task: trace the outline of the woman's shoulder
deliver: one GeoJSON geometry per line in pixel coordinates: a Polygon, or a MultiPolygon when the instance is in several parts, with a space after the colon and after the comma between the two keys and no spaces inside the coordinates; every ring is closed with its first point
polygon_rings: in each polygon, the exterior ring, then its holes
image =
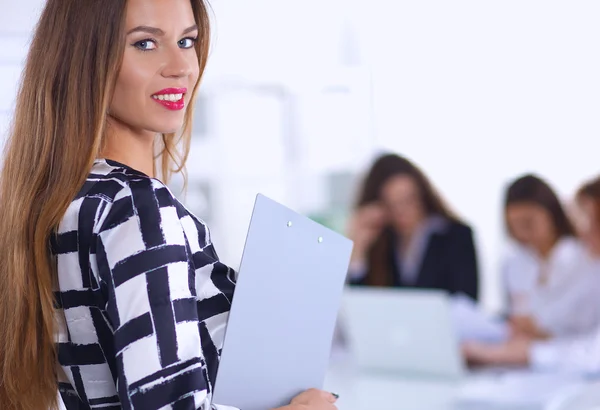
{"type": "Polygon", "coordinates": [[[573,236],[565,236],[559,240],[556,244],[555,248],[555,252],[560,256],[565,257],[576,257],[578,258],[587,253],[584,243],[579,239],[573,236]]]}
{"type": "MultiPolygon", "coordinates": [[[[94,163],[82,188],[78,194],[76,199],[85,197],[90,198],[95,198],[111,203],[126,196],[131,196],[141,193],[141,191],[154,191],[158,194],[163,193],[168,193],[168,190],[162,182],[143,173],[118,162],[104,159],[98,159],[94,163]]],[[[172,197],[169,192],[169,197],[172,197]]]]}
{"type": "Polygon", "coordinates": [[[448,235],[457,236],[473,236],[473,229],[467,224],[463,222],[456,220],[444,219],[443,225],[443,229],[448,235]]]}
{"type": "Polygon", "coordinates": [[[171,207],[176,208],[177,214],[188,213],[185,209],[175,198],[167,187],[160,181],[150,177],[123,164],[108,160],[96,160],[93,165],[81,189],[71,203],[63,218],[61,225],[65,228],[74,229],[82,223],[86,225],[93,223],[96,232],[100,227],[113,224],[117,225],[117,221],[125,220],[134,215],[142,218],[154,215],[158,217],[162,208],[171,207]]]}
{"type": "Polygon", "coordinates": [[[84,185],[77,196],[72,202],[63,217],[58,230],[59,234],[79,232],[78,235],[101,235],[117,228],[122,228],[122,232],[135,234],[133,227],[145,227],[144,235],[157,234],[160,229],[164,235],[184,233],[193,249],[206,249],[213,244],[207,224],[191,212],[176,198],[165,184],[158,180],[117,162],[106,160],[96,160],[84,185]],[[133,224],[128,222],[135,220],[133,224]]]}

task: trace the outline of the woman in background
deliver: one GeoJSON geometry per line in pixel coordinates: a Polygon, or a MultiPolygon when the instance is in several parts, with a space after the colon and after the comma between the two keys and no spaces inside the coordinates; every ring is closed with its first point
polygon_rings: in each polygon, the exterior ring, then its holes
{"type": "Polygon", "coordinates": [[[574,334],[588,331],[595,323],[595,315],[586,314],[583,310],[573,317],[576,308],[572,300],[565,296],[570,288],[576,287],[587,271],[582,264],[585,252],[581,243],[576,237],[571,223],[556,194],[546,182],[534,175],[524,175],[510,184],[505,197],[505,217],[507,230],[512,240],[511,246],[503,262],[503,276],[509,300],[508,314],[514,332],[522,333],[529,337],[538,338],[574,334]]]}
{"type": "Polygon", "coordinates": [[[581,187],[576,196],[576,203],[579,213],[578,230],[585,245],[586,252],[581,259],[587,268],[587,275],[583,276],[577,286],[564,289],[563,299],[573,306],[565,320],[577,321],[581,315],[591,317],[595,322],[594,329],[575,337],[556,337],[549,340],[538,340],[523,333],[515,335],[508,343],[493,345],[477,343],[468,343],[463,346],[463,352],[470,362],[488,365],[529,365],[536,369],[558,371],[574,371],[584,373],[600,373],[600,308],[597,303],[600,298],[600,177],[581,187]]]}
{"type": "Polygon", "coordinates": [[[441,289],[453,294],[462,293],[477,301],[478,296],[478,268],[472,230],[450,212],[423,172],[407,159],[394,154],[388,154],[380,157],[375,161],[364,182],[355,211],[351,218],[348,235],[355,242],[349,272],[349,282],[355,285],[441,289]]]}

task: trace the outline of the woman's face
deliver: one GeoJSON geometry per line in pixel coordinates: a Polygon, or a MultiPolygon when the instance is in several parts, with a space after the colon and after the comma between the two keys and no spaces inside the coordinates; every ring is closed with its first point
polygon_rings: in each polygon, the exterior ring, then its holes
{"type": "Polygon", "coordinates": [[[508,205],[506,209],[506,218],[509,230],[515,240],[525,245],[530,246],[540,251],[544,251],[555,242],[557,234],[550,212],[541,206],[534,203],[530,203],[522,202],[508,205]]]}
{"type": "Polygon", "coordinates": [[[183,125],[185,112],[195,85],[199,76],[199,67],[195,45],[198,31],[191,5],[190,0],[127,0],[125,30],[126,42],[122,65],[116,84],[109,110],[110,117],[136,132],[168,133],[179,131],[183,125]]]}
{"type": "Polygon", "coordinates": [[[399,175],[390,178],[382,187],[381,196],[381,201],[387,213],[388,218],[392,226],[401,232],[413,232],[416,227],[421,224],[425,217],[425,211],[422,202],[419,188],[412,177],[404,175],[399,175]]]}
{"type": "Polygon", "coordinates": [[[597,202],[593,199],[586,196],[580,196],[577,201],[577,207],[578,209],[577,218],[575,218],[576,227],[581,238],[586,244],[591,251],[595,254],[600,254],[600,229],[597,212],[597,202]]]}

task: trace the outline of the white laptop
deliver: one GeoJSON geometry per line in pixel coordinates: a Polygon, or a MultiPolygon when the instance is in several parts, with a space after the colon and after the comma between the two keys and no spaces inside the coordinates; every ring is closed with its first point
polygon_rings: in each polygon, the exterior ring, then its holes
{"type": "Polygon", "coordinates": [[[341,311],[340,324],[347,335],[350,352],[355,363],[362,371],[369,371],[391,373],[412,377],[435,377],[451,379],[461,378],[466,372],[466,367],[461,355],[458,339],[453,328],[449,296],[444,291],[428,290],[394,289],[366,287],[348,287],[345,292],[341,311]]]}
{"type": "Polygon", "coordinates": [[[224,341],[221,360],[216,379],[213,402],[246,410],[263,410],[287,405],[294,396],[309,388],[322,388],[328,367],[333,333],[340,305],[352,247],[350,240],[262,195],[257,195],[240,267],[237,283],[224,341]]]}

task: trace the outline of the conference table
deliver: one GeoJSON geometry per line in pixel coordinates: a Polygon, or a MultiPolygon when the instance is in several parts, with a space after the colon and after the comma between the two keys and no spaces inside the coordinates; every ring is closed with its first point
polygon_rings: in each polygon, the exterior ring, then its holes
{"type": "Polygon", "coordinates": [[[583,379],[577,375],[546,373],[536,373],[521,369],[483,369],[469,373],[459,380],[446,380],[402,375],[380,374],[373,372],[360,371],[350,362],[337,362],[332,364],[325,381],[325,389],[341,395],[337,404],[339,410],[397,410],[401,409],[414,410],[600,410],[600,383],[583,379]]]}

